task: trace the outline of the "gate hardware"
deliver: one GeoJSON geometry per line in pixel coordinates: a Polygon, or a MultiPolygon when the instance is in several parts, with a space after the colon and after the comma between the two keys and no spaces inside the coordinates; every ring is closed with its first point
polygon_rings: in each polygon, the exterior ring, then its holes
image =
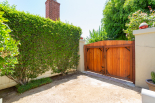
{"type": "Polygon", "coordinates": [[[130,50],[130,49],[126,47],[125,47],[129,52],[130,50]]]}
{"type": "Polygon", "coordinates": [[[105,71],[101,70],[100,72],[103,74],[105,74],[105,71]]]}
{"type": "Polygon", "coordinates": [[[111,74],[107,71],[109,70],[106,70],[107,75],[109,75],[111,74]]]}
{"type": "Polygon", "coordinates": [[[100,66],[103,68],[106,68],[102,66],[100,66]]]}
{"type": "Polygon", "coordinates": [[[102,51],[102,49],[100,47],[99,49],[102,51]]]}
{"type": "Polygon", "coordinates": [[[109,49],[108,47],[106,50],[106,53],[109,49]]]}
{"type": "Polygon", "coordinates": [[[88,50],[91,48],[87,48],[87,53],[88,51],[88,50]]]}
{"type": "Polygon", "coordinates": [[[125,76],[125,79],[130,79],[130,75],[129,74],[126,78],[125,76]]]}
{"type": "Polygon", "coordinates": [[[87,65],[87,70],[90,70],[88,66],[87,65]]]}

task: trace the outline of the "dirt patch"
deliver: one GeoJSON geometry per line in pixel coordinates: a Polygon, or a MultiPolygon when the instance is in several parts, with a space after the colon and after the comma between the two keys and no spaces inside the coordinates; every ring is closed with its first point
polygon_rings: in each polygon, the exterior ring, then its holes
{"type": "Polygon", "coordinates": [[[4,98],[11,94],[16,92],[16,87],[10,87],[12,88],[8,88],[6,89],[0,90],[0,98],[4,98]]]}
{"type": "Polygon", "coordinates": [[[141,103],[141,96],[140,94],[141,88],[135,87],[131,87],[112,81],[105,79],[100,78],[80,73],[75,73],[77,74],[73,74],[65,76],[53,77],[53,82],[49,84],[33,89],[22,94],[19,94],[15,93],[11,95],[6,96],[4,99],[4,103],[72,103],[70,102],[75,103],[141,103]]]}

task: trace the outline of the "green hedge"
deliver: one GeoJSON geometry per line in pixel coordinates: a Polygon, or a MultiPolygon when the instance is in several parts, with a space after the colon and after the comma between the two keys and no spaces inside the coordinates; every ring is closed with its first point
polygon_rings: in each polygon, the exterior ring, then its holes
{"type": "Polygon", "coordinates": [[[20,85],[22,86],[18,85],[16,86],[17,90],[18,93],[22,93],[31,89],[38,87],[42,85],[44,85],[48,83],[51,83],[53,81],[49,78],[41,78],[43,79],[33,80],[29,82],[29,83],[25,85],[20,85]]]}
{"type": "Polygon", "coordinates": [[[79,41],[82,31],[80,27],[77,27],[71,24],[60,22],[62,21],[53,21],[49,19],[44,18],[37,15],[32,15],[32,14],[19,11],[16,10],[15,6],[11,6],[6,2],[4,2],[0,4],[0,11],[4,11],[5,12],[3,16],[10,21],[7,23],[12,31],[10,34],[11,34],[14,39],[20,41],[21,45],[19,47],[19,51],[20,53],[18,57],[19,64],[17,65],[14,73],[14,74],[10,76],[16,79],[21,79],[17,81],[21,81],[25,83],[28,82],[29,77],[30,78],[35,78],[40,74],[42,74],[52,68],[53,72],[60,73],[65,73],[67,69],[76,68],[77,68],[79,57],[78,53],[79,49],[79,41]]]}

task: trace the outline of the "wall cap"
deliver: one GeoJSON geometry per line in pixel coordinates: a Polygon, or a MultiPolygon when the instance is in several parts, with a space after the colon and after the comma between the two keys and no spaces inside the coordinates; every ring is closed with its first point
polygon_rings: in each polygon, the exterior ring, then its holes
{"type": "Polygon", "coordinates": [[[85,40],[81,39],[80,38],[80,42],[84,42],[85,44],[85,40]]]}
{"type": "Polygon", "coordinates": [[[141,93],[141,95],[146,95],[155,99],[155,92],[153,91],[142,88],[141,93]]]}
{"type": "Polygon", "coordinates": [[[148,34],[155,33],[155,27],[151,27],[153,28],[142,29],[138,30],[134,30],[133,33],[133,35],[139,35],[148,34]]]}

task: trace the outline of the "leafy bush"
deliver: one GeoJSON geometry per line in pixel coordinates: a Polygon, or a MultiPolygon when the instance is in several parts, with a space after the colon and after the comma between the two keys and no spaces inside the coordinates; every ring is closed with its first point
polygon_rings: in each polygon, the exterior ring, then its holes
{"type": "Polygon", "coordinates": [[[114,40],[120,39],[127,40],[126,35],[123,31],[123,29],[127,29],[126,28],[125,24],[129,22],[128,16],[133,13],[137,11],[138,10],[140,10],[144,12],[149,13],[148,5],[149,6],[150,6],[154,7],[155,5],[155,1],[153,0],[108,0],[108,3],[107,1],[104,11],[103,9],[103,14],[102,25],[105,30],[107,33],[108,38],[110,38],[114,40]]]}
{"type": "Polygon", "coordinates": [[[151,72],[151,77],[154,84],[155,84],[155,72],[151,72]]]}
{"type": "Polygon", "coordinates": [[[33,15],[28,13],[22,12],[16,10],[15,6],[11,6],[6,2],[4,2],[0,4],[0,10],[5,12],[3,16],[9,20],[9,22],[7,23],[12,30],[11,34],[14,39],[19,40],[20,40],[21,44],[19,48],[20,55],[18,55],[18,59],[19,63],[15,68],[13,74],[7,74],[7,76],[11,76],[16,82],[21,84],[24,85],[28,83],[29,79],[36,78],[37,76],[42,74],[51,69],[55,73],[64,73],[69,69],[76,69],[78,64],[79,57],[78,53],[79,49],[79,40],[82,32],[80,27],[78,27],[59,21],[53,21],[49,19],[44,18],[37,15],[33,15]]]}
{"type": "Polygon", "coordinates": [[[99,30],[95,31],[96,30],[91,31],[93,32],[89,31],[90,33],[89,37],[86,38],[86,42],[87,44],[92,43],[99,41],[106,40],[107,38],[106,32],[103,30],[104,29],[99,27],[99,30]]]}
{"type": "Polygon", "coordinates": [[[11,31],[8,26],[9,25],[4,24],[5,21],[5,23],[9,21],[1,16],[5,13],[0,11],[0,70],[1,74],[0,75],[2,75],[13,74],[15,65],[16,64],[18,63],[16,56],[19,54],[17,44],[18,46],[19,42],[15,41],[9,34],[11,31]]]}
{"type": "Polygon", "coordinates": [[[43,85],[53,82],[52,81],[50,78],[41,78],[43,79],[33,80],[28,83],[29,84],[23,85],[18,85],[16,86],[17,90],[18,93],[22,93],[29,90],[40,86],[43,85]]]}
{"type": "Polygon", "coordinates": [[[150,27],[154,26],[155,20],[155,14],[153,13],[149,14],[149,15],[146,13],[142,13],[142,11],[140,10],[134,13],[128,17],[130,21],[130,22],[126,24],[127,29],[125,30],[124,31],[125,34],[126,32],[128,40],[134,40],[135,36],[133,34],[133,30],[135,30],[139,29],[139,25],[144,22],[146,22],[149,26],[150,27]]]}

